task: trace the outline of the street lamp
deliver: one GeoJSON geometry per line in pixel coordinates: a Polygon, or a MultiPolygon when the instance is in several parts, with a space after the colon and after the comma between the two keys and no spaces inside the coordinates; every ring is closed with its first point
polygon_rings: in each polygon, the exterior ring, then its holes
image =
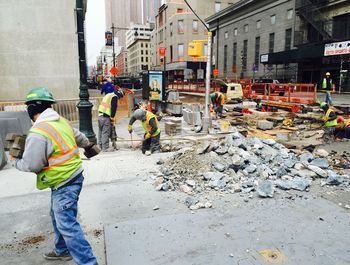
{"type": "Polygon", "coordinates": [[[96,143],[96,136],[93,131],[92,124],[92,115],[91,111],[93,104],[89,100],[89,95],[87,83],[87,74],[86,59],[85,48],[84,25],[84,20],[85,18],[83,4],[83,0],[76,0],[77,29],[78,41],[79,65],[80,76],[79,95],[79,101],[77,105],[79,112],[79,128],[81,132],[83,132],[90,141],[96,143]]]}

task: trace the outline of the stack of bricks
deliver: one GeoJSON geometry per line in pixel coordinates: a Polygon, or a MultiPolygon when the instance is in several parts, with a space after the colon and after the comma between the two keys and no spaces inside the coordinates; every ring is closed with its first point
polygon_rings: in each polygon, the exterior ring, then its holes
{"type": "Polygon", "coordinates": [[[168,119],[165,123],[165,133],[168,135],[172,135],[181,134],[182,130],[182,121],[183,120],[174,118],[172,119],[168,119]]]}
{"type": "Polygon", "coordinates": [[[23,155],[24,150],[25,146],[25,142],[26,136],[13,133],[8,133],[6,136],[5,141],[6,139],[7,143],[5,150],[9,151],[9,154],[16,158],[21,158],[23,155]]]}

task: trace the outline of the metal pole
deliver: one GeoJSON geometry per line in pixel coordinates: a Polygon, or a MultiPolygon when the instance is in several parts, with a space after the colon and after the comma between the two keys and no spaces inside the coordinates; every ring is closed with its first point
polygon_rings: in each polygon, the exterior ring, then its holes
{"type": "MultiPolygon", "coordinates": [[[[115,38],[114,33],[115,35],[114,29],[115,31],[114,23],[112,23],[112,41],[113,53],[112,57],[113,55],[113,67],[115,67],[115,47],[114,36],[115,38]]],[[[114,74],[113,78],[114,84],[116,83],[115,80],[116,76],[114,74]]]]}
{"type": "Polygon", "coordinates": [[[343,75],[343,57],[341,56],[340,71],[340,73],[339,78],[340,76],[339,83],[339,94],[341,93],[342,85],[343,81],[342,83],[343,79],[342,77],[343,75]]]}
{"type": "Polygon", "coordinates": [[[89,94],[87,84],[87,71],[86,60],[85,47],[84,24],[84,20],[85,18],[83,6],[83,0],[76,0],[77,29],[78,41],[79,66],[80,76],[80,81],[79,90],[80,88],[79,97],[80,99],[77,105],[79,112],[79,128],[81,132],[83,132],[90,141],[96,143],[96,136],[93,131],[92,124],[92,115],[91,111],[93,104],[89,100],[89,94]]]}
{"type": "Polygon", "coordinates": [[[209,109],[209,100],[210,86],[211,66],[211,54],[212,36],[212,32],[208,31],[208,50],[206,72],[206,81],[205,100],[205,110],[203,120],[203,131],[204,133],[208,133],[211,125],[211,121],[209,109]]]}

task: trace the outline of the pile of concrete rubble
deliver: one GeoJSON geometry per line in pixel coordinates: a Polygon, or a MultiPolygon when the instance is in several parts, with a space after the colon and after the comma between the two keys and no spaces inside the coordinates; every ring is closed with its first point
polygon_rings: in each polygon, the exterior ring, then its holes
{"type": "Polygon", "coordinates": [[[220,192],[233,193],[251,193],[255,192],[261,197],[273,197],[276,189],[287,190],[307,191],[314,182],[320,185],[336,185],[346,188],[349,184],[349,176],[340,174],[329,163],[327,158],[331,157],[327,151],[320,149],[312,153],[305,151],[289,150],[281,144],[271,139],[247,138],[237,131],[227,135],[225,139],[208,141],[179,150],[167,161],[159,160],[160,171],[155,180],[156,190],[163,191],[179,190],[190,195],[185,202],[188,208],[195,209],[212,206],[209,202],[200,202],[194,198],[212,190],[220,192]]]}

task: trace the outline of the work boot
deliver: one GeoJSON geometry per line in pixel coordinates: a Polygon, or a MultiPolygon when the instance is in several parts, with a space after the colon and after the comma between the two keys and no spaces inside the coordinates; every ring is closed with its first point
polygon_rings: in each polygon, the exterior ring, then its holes
{"type": "Polygon", "coordinates": [[[48,253],[44,253],[43,256],[46,260],[56,260],[67,261],[72,260],[72,256],[68,253],[59,255],[54,252],[56,251],[52,251],[48,253]]]}

